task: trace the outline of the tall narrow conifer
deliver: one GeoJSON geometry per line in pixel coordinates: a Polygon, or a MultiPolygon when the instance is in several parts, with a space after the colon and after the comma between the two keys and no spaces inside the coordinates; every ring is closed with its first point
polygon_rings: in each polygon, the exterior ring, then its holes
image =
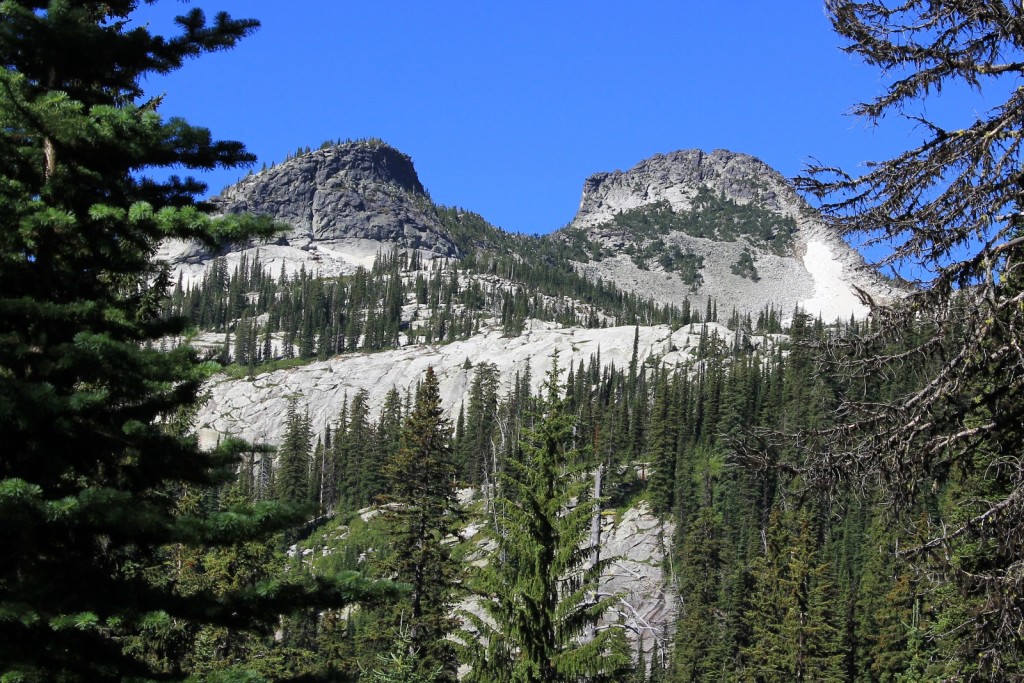
{"type": "Polygon", "coordinates": [[[592,563],[593,551],[587,544],[594,502],[589,492],[588,460],[572,444],[575,418],[564,411],[556,361],[547,379],[537,421],[532,428],[525,430],[517,457],[508,458],[494,507],[494,539],[498,546],[474,582],[485,618],[469,611],[464,614],[476,633],[463,635],[464,659],[473,667],[466,680],[491,682],[548,683],[621,680],[629,666],[630,657],[621,628],[606,628],[587,638],[588,626],[596,625],[616,599],[600,593],[599,578],[608,558],[592,563]]]}
{"type": "Polygon", "coordinates": [[[415,655],[414,666],[419,674],[440,670],[439,680],[455,680],[456,663],[453,644],[445,638],[456,628],[453,610],[460,570],[457,562],[451,558],[449,542],[457,532],[459,516],[456,494],[456,471],[451,443],[452,433],[451,421],[443,415],[440,405],[439,380],[431,367],[417,390],[415,407],[404,423],[400,448],[389,455],[385,467],[388,494],[379,499],[387,504],[384,517],[388,527],[390,546],[385,565],[387,574],[411,586],[408,598],[399,603],[399,617],[394,625],[397,637],[404,627],[409,655],[415,655]]]}

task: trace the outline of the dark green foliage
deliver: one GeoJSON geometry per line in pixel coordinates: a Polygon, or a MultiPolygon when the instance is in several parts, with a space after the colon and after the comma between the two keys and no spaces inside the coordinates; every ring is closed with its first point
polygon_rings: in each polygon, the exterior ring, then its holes
{"type": "Polygon", "coordinates": [[[842,674],[843,653],[837,620],[840,614],[828,566],[820,559],[812,529],[805,512],[792,526],[784,524],[779,514],[775,514],[768,528],[763,553],[756,558],[752,568],[754,587],[746,617],[751,634],[751,645],[743,651],[755,680],[776,683],[829,680],[839,680],[842,674]]]}
{"type": "MultiPolygon", "coordinates": [[[[911,543],[915,532],[883,528],[888,517],[845,500],[829,502],[809,493],[806,482],[794,475],[810,452],[788,441],[767,439],[765,429],[803,430],[804,446],[834,421],[837,402],[846,395],[880,396],[905,390],[912,380],[876,378],[866,385],[822,374],[808,344],[846,330],[830,328],[797,312],[785,338],[755,335],[752,320],[733,313],[728,326],[742,332],[747,343],[726,343],[712,327],[704,328],[693,360],[674,369],[641,359],[638,333],[632,358],[626,367],[602,366],[599,354],[571,369],[557,402],[563,417],[574,416],[571,441],[579,469],[565,467],[593,514],[582,473],[592,474],[598,463],[604,466],[606,505],[624,506],[646,497],[652,508],[677,525],[670,570],[682,604],[673,639],[655,641],[670,667],[652,666],[651,675],[676,680],[897,680],[931,680],[963,667],[958,640],[947,635],[950,626],[983,604],[976,596],[966,599],[946,587],[939,590],[900,568],[890,549],[911,543]],[[742,457],[751,447],[771,454],[780,467],[769,467],[742,457]]],[[[515,532],[541,504],[513,486],[539,485],[533,449],[516,449],[516,442],[543,424],[530,415],[531,406],[550,404],[551,395],[532,396],[528,372],[515,376],[503,397],[492,365],[477,362],[450,462],[477,463],[462,470],[504,487],[495,501],[483,488],[484,515],[490,521],[505,519],[505,538],[530,548],[531,531],[515,532]]],[[[394,657],[421,673],[451,657],[427,644],[396,649],[395,643],[408,638],[412,606],[408,599],[391,608],[365,610],[328,628],[313,620],[288,622],[286,643],[304,653],[315,640],[345,661],[344,670],[394,657]]],[[[339,479],[357,498],[332,509],[345,511],[362,505],[368,490],[391,493],[410,484],[387,474],[381,459],[396,452],[394,426],[403,401],[393,390],[376,424],[367,413],[365,395],[347,402],[337,428],[330,431],[330,450],[340,454],[339,479]]],[[[380,536],[341,550],[338,567],[397,573],[392,563],[417,554],[372,550],[402,545],[381,528],[380,536]]],[[[507,572],[494,579],[494,605],[516,615],[516,599],[498,600],[496,595],[521,596],[525,559],[502,564],[507,572]]],[[[511,671],[520,641],[498,639],[495,650],[468,648],[483,671],[511,671]]],[[[776,310],[762,311],[762,326],[782,330],[776,310]]],[[[436,533],[429,534],[431,553],[447,558],[436,533]]],[[[939,490],[930,508],[938,512],[946,503],[939,490]]],[[[443,601],[445,581],[437,580],[438,598],[443,601]]],[[[439,631],[452,625],[443,620],[433,622],[439,631]]],[[[715,305],[708,301],[706,314],[715,317],[715,305]]],[[[504,559],[521,557],[506,547],[504,559]]],[[[962,559],[977,562],[973,548],[962,559]]],[[[431,517],[447,524],[450,513],[431,517]]],[[[965,474],[960,486],[976,485],[965,474]]]]}
{"type": "Polygon", "coordinates": [[[741,277],[749,279],[756,282],[760,279],[755,264],[754,259],[749,250],[744,249],[740,254],[736,262],[731,267],[732,273],[741,277]]]}
{"type": "Polygon", "coordinates": [[[651,410],[651,420],[647,450],[650,469],[648,489],[648,493],[653,511],[659,514],[669,513],[673,509],[676,469],[676,459],[678,444],[679,417],[678,404],[673,400],[672,387],[669,383],[667,373],[662,371],[656,377],[654,400],[651,410]]]}
{"type": "Polygon", "coordinates": [[[502,308],[502,323],[510,334],[528,317],[565,322],[576,321],[590,327],[600,326],[597,318],[582,311],[572,311],[568,301],[558,301],[553,308],[537,294],[576,300],[614,318],[617,324],[649,324],[664,323],[687,324],[692,321],[687,307],[663,306],[632,293],[620,291],[613,283],[589,280],[574,269],[570,260],[587,260],[572,237],[573,231],[561,231],[541,237],[529,237],[504,233],[489,225],[478,215],[456,209],[438,208],[438,215],[463,255],[460,264],[461,269],[485,275],[498,275],[528,286],[524,290],[506,294],[502,308]]]}
{"type": "Polygon", "coordinates": [[[377,432],[369,417],[368,392],[360,389],[350,403],[343,406],[338,428],[334,435],[334,458],[336,498],[333,502],[336,510],[356,510],[370,505],[383,490],[382,483],[383,463],[381,459],[385,455],[378,447],[376,441],[377,432]]]}
{"type": "Polygon", "coordinates": [[[277,452],[277,469],[275,473],[275,496],[282,501],[301,506],[311,503],[310,487],[311,471],[311,438],[308,414],[300,414],[298,410],[298,399],[293,397],[289,399],[287,414],[287,430],[283,441],[277,452]]]}
{"type": "Polygon", "coordinates": [[[396,617],[391,625],[392,637],[407,639],[406,655],[413,659],[409,665],[415,673],[425,676],[434,670],[438,672],[431,680],[454,680],[456,664],[453,644],[446,637],[456,629],[457,623],[453,615],[457,587],[460,583],[461,569],[451,555],[449,541],[458,531],[459,514],[456,497],[456,473],[451,444],[451,423],[441,412],[438,379],[429,367],[417,391],[416,402],[403,427],[400,447],[387,455],[385,470],[387,494],[380,499],[386,506],[384,517],[388,530],[388,547],[382,563],[383,574],[410,585],[409,595],[392,609],[396,617]]]}
{"type": "MultiPolygon", "coordinates": [[[[525,265],[517,254],[473,254],[450,266],[433,266],[424,272],[415,255],[380,255],[371,271],[360,268],[354,275],[327,279],[317,278],[303,269],[289,276],[282,271],[276,278],[266,272],[258,252],[250,258],[244,254],[238,266],[229,273],[224,259],[213,260],[199,285],[186,289],[179,284],[164,308],[164,316],[186,316],[197,328],[225,333],[225,346],[218,359],[243,365],[251,375],[257,366],[282,358],[322,359],[348,351],[376,351],[414,342],[443,343],[466,338],[478,331],[481,324],[495,316],[507,335],[518,335],[529,318],[598,328],[602,323],[601,313],[632,323],[637,321],[685,324],[695,320],[686,301],[682,309],[661,306],[632,294],[619,292],[613,285],[589,281],[571,271],[525,265]],[[524,277],[528,287],[485,288],[476,277],[461,285],[459,271],[482,275],[500,275],[516,280],[524,277]],[[409,321],[403,318],[403,305],[416,302],[420,307],[409,321]],[[569,298],[584,301],[582,307],[569,298]]],[[[557,262],[547,242],[529,240],[516,248],[540,251],[551,265],[557,262]]]]}
{"type": "MultiPolygon", "coordinates": [[[[160,241],[168,237],[196,238],[213,248],[276,231],[270,222],[242,217],[211,220],[196,200],[207,188],[191,177],[151,178],[152,167],[206,168],[239,166],[254,160],[239,143],[213,140],[207,130],[158,115],[159,99],[147,100],[141,88],[147,76],[176,70],[187,58],[230,47],[258,25],[220,13],[209,24],[199,8],[178,19],[181,33],[166,39],[133,22],[134,1],[108,2],[5,2],[0,9],[0,223],[0,519],[0,540],[6,552],[0,575],[0,679],[14,681],[69,681],[175,680],[206,667],[200,641],[219,629],[256,634],[277,623],[279,615],[310,605],[341,606],[367,594],[367,582],[350,575],[273,579],[248,570],[245,555],[274,532],[301,521],[301,517],[277,504],[217,503],[215,487],[232,479],[235,467],[252,448],[228,439],[211,452],[201,452],[187,428],[198,389],[208,370],[187,347],[164,353],[155,348],[162,337],[182,334],[183,320],[160,317],[171,282],[163,270],[149,263],[160,241]]],[[[251,327],[242,326],[239,351],[252,354],[251,327]]]]}
{"type": "Polygon", "coordinates": [[[723,554],[722,522],[710,501],[707,501],[688,528],[680,550],[679,591],[685,598],[677,625],[674,655],[676,680],[687,682],[721,680],[732,667],[728,638],[729,634],[724,621],[726,614],[721,605],[722,579],[726,563],[723,554]]]}
{"type": "Polygon", "coordinates": [[[594,562],[594,550],[585,544],[596,502],[588,494],[590,487],[584,454],[572,446],[575,419],[565,412],[557,381],[557,362],[548,380],[537,423],[524,432],[520,453],[507,460],[495,502],[492,533],[497,546],[486,567],[472,580],[486,619],[468,612],[464,614],[474,632],[463,633],[464,658],[472,667],[467,680],[533,682],[620,680],[628,666],[629,655],[620,629],[595,631],[591,628],[614,601],[614,596],[597,596],[597,579],[607,559],[594,562]]]}
{"type": "MultiPolygon", "coordinates": [[[[467,338],[491,318],[514,335],[532,318],[586,326],[717,321],[717,301],[668,307],[579,276],[570,262],[603,258],[600,247],[572,229],[544,238],[505,235],[470,213],[431,206],[458,244],[459,262],[425,264],[419,254],[382,253],[373,268],[325,280],[304,271],[270,276],[256,254],[232,269],[217,260],[196,288],[172,283],[148,262],[163,236],[199,237],[212,245],[271,231],[251,219],[209,220],[193,204],[202,186],[190,179],[143,180],[147,164],[204,167],[249,161],[239,144],[212,142],[204,130],[161,119],[137,87],[144,74],[172,70],[185,57],[228,46],[255,26],[221,17],[210,28],[192,11],[182,38],[164,43],[121,22],[135,3],[55,3],[43,9],[17,2],[3,4],[0,163],[0,443],[0,545],[8,551],[0,576],[0,674],[12,680],[281,680],[295,676],[329,681],[356,675],[362,662],[370,680],[453,678],[451,606],[457,595],[454,488],[457,478],[483,485],[482,507],[498,550],[475,583],[491,621],[469,619],[488,642],[463,636],[475,680],[628,680],[628,655],[618,627],[591,629],[615,597],[598,594],[596,575],[612,558],[598,558],[585,539],[600,507],[646,502],[676,528],[669,567],[682,607],[674,636],[631,676],[656,680],[1012,680],[1021,676],[1020,523],[1020,236],[1013,179],[960,209],[926,241],[944,254],[949,234],[992,234],[987,259],[969,260],[941,273],[942,286],[893,326],[882,320],[831,327],[794,311],[789,339],[775,340],[789,314],[767,306],[755,319],[731,312],[732,343],[707,326],[694,356],[675,369],[634,355],[624,369],[582,358],[562,389],[553,373],[543,396],[531,394],[529,369],[514,376],[503,396],[494,367],[478,360],[454,445],[431,372],[412,401],[393,390],[374,416],[366,392],[353,395],[332,425],[310,425],[293,401],[277,470],[264,450],[227,440],[210,454],[197,451],[187,423],[205,370],[189,350],[154,351],[160,339],[184,335],[184,318],[219,335],[218,355],[243,374],[280,357],[304,359],[467,338]],[[366,596],[395,598],[393,587],[373,586],[354,571],[378,571],[408,583],[410,592],[390,606],[341,609],[366,596]],[[389,504],[372,530],[352,512],[377,501],[389,504]],[[850,419],[863,417],[871,436],[852,449],[850,419]],[[594,472],[604,472],[607,501],[589,493],[594,472]],[[312,522],[282,500],[321,512],[312,522]],[[824,361],[810,347],[835,341],[824,361]],[[344,521],[350,535],[327,538],[344,521]],[[913,567],[902,555],[920,547],[913,567]]],[[[786,254],[794,227],[787,220],[704,192],[688,214],[650,206],[616,219],[640,261],[698,283],[701,260],[665,239],[669,229],[708,239],[741,240],[786,254]]],[[[1001,4],[947,2],[929,5],[964,25],[999,15],[1001,4]]],[[[879,230],[915,220],[895,199],[874,212],[879,230]]],[[[982,127],[935,138],[940,149],[968,138],[999,141],[982,127]]],[[[845,28],[858,26],[851,3],[828,3],[845,28]]],[[[733,272],[756,279],[754,256],[744,251],[733,272]]],[[[913,154],[887,171],[914,170],[913,154]]]]}
{"type": "Polygon", "coordinates": [[[437,681],[444,680],[442,667],[438,666],[432,669],[424,669],[422,659],[418,651],[410,648],[412,642],[408,636],[400,636],[390,653],[377,653],[375,662],[366,668],[361,679],[370,683],[433,683],[437,681]]]}
{"type": "Polygon", "coordinates": [[[468,483],[478,485],[487,480],[493,481],[493,474],[497,469],[497,447],[495,443],[496,432],[498,428],[498,369],[493,363],[479,363],[476,368],[470,390],[463,437],[460,446],[463,456],[460,474],[461,478],[468,483]]]}
{"type": "Polygon", "coordinates": [[[677,273],[680,279],[694,290],[703,283],[703,278],[700,271],[703,267],[703,257],[694,254],[689,250],[684,250],[676,244],[666,245],[663,239],[659,237],[652,240],[643,242],[643,246],[628,245],[625,249],[625,253],[629,254],[637,267],[643,270],[650,270],[652,261],[656,262],[665,272],[677,273]]]}

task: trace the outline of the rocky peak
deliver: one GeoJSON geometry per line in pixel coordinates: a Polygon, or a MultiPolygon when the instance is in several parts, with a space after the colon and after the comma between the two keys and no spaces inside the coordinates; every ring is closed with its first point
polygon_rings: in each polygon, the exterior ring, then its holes
{"type": "Polygon", "coordinates": [[[365,140],[334,145],[300,155],[270,171],[270,178],[277,171],[297,170],[303,174],[315,178],[318,183],[332,185],[366,186],[379,185],[394,185],[412,194],[425,195],[425,191],[419,179],[410,157],[385,143],[374,140],[365,140]]]}
{"type": "Polygon", "coordinates": [[[648,205],[666,202],[675,211],[687,211],[699,189],[704,188],[742,205],[754,202],[765,209],[795,218],[804,205],[780,173],[755,157],[720,149],[709,153],[692,149],[656,155],[639,163],[628,171],[603,172],[592,175],[585,181],[579,210],[573,222],[574,227],[587,228],[608,222],[620,213],[648,205]]]}
{"type": "Polygon", "coordinates": [[[719,309],[756,312],[770,305],[789,312],[798,306],[829,321],[868,314],[858,289],[881,301],[899,293],[867,269],[861,256],[823,222],[780,173],[755,157],[725,150],[683,150],[654,156],[635,165],[631,170],[593,174],[585,181],[579,211],[565,233],[567,240],[588,244],[586,256],[577,263],[577,269],[595,279],[614,282],[619,288],[675,305],[689,297],[698,302],[711,298],[718,301],[719,309]]]}
{"type": "Polygon", "coordinates": [[[409,156],[379,141],[357,141],[327,147],[297,156],[281,164],[247,177],[211,201],[224,213],[251,213],[268,215],[293,227],[281,242],[300,249],[309,249],[312,243],[351,239],[365,239],[394,243],[402,247],[426,249],[441,255],[455,255],[456,248],[441,229],[409,156]]]}

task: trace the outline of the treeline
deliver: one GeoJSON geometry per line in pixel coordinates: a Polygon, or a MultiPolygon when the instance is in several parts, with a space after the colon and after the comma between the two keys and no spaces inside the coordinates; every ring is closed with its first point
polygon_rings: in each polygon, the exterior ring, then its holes
{"type": "MultiPolygon", "coordinates": [[[[440,343],[469,338],[485,325],[499,325],[507,336],[519,335],[529,318],[591,328],[623,324],[669,324],[676,326],[718,320],[717,302],[707,299],[702,310],[685,299],[681,306],[663,306],[599,280],[592,283],[565,266],[550,242],[527,240],[537,251],[515,255],[481,251],[458,261],[424,261],[419,252],[379,254],[372,268],[358,268],[354,274],[325,279],[302,268],[290,274],[282,267],[275,277],[257,253],[251,257],[244,254],[231,270],[224,258],[214,260],[196,285],[187,287],[180,276],[164,307],[165,318],[182,317],[199,330],[225,334],[219,357],[222,362],[251,366],[282,358],[324,359],[348,351],[372,351],[419,343],[440,343]]],[[[776,310],[759,317],[758,329],[772,329],[781,316],[776,310]]]]}

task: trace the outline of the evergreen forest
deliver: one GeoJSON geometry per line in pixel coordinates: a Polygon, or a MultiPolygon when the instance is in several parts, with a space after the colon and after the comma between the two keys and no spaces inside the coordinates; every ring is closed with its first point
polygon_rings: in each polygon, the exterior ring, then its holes
{"type": "MultiPolygon", "coordinates": [[[[711,299],[666,305],[580,274],[572,264],[606,257],[579,231],[532,237],[504,233],[469,211],[430,205],[461,256],[429,259],[415,249],[381,250],[371,265],[337,277],[267,268],[260,253],[216,258],[193,283],[152,259],[166,238],[196,240],[215,253],[275,238],[283,227],[256,215],[212,216],[200,180],[150,171],[245,167],[256,160],[240,142],[215,140],[208,130],[162,114],[144,79],[235,44],[255,31],[259,22],[185,7],[171,38],[131,22],[137,1],[77,2],[0,2],[0,548],[0,683],[358,681],[372,683],[810,682],[1023,681],[1024,673],[1024,296],[1020,145],[1024,95],[1015,88],[1004,104],[956,132],[921,119],[927,142],[856,176],[814,165],[796,183],[838,235],[871,235],[892,247],[885,264],[918,263],[935,276],[892,303],[873,302],[867,319],[829,320],[767,306],[755,315],[711,299]],[[196,420],[210,377],[249,381],[260,374],[343,356],[442,346],[488,333],[515,339],[537,321],[556,327],[627,328],[635,335],[630,361],[555,355],[540,378],[529,366],[504,379],[492,358],[466,358],[469,386],[453,411],[443,409],[441,381],[432,366],[375,405],[366,390],[353,391],[327,422],[311,419],[308,394],[288,396],[284,433],[275,446],[228,437],[200,449],[196,420]],[[603,578],[621,558],[600,552],[603,535],[640,508],[666,551],[658,563],[675,616],[667,629],[641,624],[603,578]],[[698,337],[685,362],[640,350],[640,328],[654,325],[698,337]]],[[[873,123],[955,80],[975,87],[1023,71],[1024,15],[1005,2],[969,0],[894,3],[827,0],[826,11],[846,49],[874,67],[906,74],[856,110],[873,123]]],[[[783,252],[792,246],[797,223],[705,192],[687,214],[663,206],[622,214],[612,227],[636,238],[630,257],[640,269],[653,262],[692,285],[701,279],[701,258],[659,241],[666,229],[783,252]]],[[[757,282],[755,258],[744,251],[733,272],[757,282]]]]}

